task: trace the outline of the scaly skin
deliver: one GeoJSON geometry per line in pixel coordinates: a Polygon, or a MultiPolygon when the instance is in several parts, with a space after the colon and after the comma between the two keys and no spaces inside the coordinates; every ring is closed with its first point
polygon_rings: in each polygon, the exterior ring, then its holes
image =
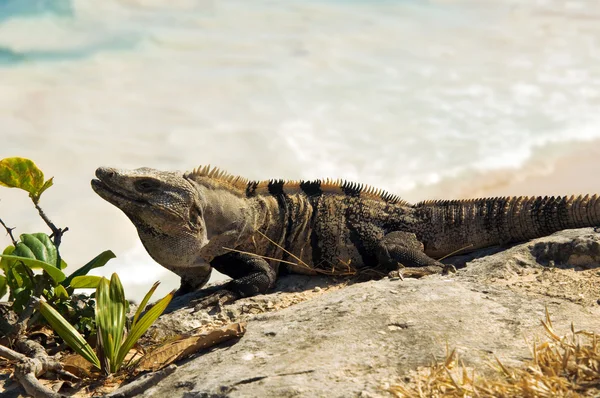
{"type": "Polygon", "coordinates": [[[181,293],[200,288],[207,282],[213,268],[233,278],[215,298],[233,299],[262,293],[273,286],[282,264],[291,272],[310,274],[373,268],[413,276],[420,276],[449,269],[435,259],[460,251],[464,252],[490,246],[524,241],[565,229],[600,225],[600,202],[597,197],[518,197],[426,202],[412,205],[391,194],[367,186],[341,181],[291,181],[275,180],[256,182],[229,175],[217,169],[203,167],[189,173],[165,172],[147,168],[132,170],[98,168],[92,187],[103,198],[118,207],[132,220],[147,251],[160,264],[182,277],[181,293]]]}

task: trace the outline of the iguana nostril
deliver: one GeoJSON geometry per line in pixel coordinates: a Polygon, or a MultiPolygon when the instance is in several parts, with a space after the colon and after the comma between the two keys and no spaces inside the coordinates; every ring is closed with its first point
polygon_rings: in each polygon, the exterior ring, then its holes
{"type": "Polygon", "coordinates": [[[114,177],[116,174],[115,170],[111,168],[104,167],[100,167],[96,170],[95,175],[100,179],[105,179],[114,177]]]}

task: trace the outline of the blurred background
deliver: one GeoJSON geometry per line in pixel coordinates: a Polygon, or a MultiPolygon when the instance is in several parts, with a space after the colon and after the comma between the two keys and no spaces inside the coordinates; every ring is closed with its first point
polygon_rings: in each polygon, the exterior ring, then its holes
{"type": "MultiPolygon", "coordinates": [[[[68,228],[61,250],[72,271],[104,249],[111,249],[119,256],[95,274],[108,275],[118,269],[129,298],[139,299],[156,279],[162,280],[162,293],[178,286],[178,278],[152,261],[141,246],[134,227],[118,209],[94,195],[89,183],[98,165],[125,168],[149,167],[184,171],[207,163],[252,179],[285,178],[294,179],[343,178],[384,188],[411,201],[517,194],[536,195],[599,192],[600,115],[600,2],[593,0],[280,0],[0,0],[0,158],[16,156],[31,158],[56,184],[42,196],[41,205],[56,224],[68,228]]],[[[47,231],[24,192],[3,187],[0,191],[0,217],[19,233],[47,231]]],[[[11,242],[0,232],[1,246],[11,242]]]]}

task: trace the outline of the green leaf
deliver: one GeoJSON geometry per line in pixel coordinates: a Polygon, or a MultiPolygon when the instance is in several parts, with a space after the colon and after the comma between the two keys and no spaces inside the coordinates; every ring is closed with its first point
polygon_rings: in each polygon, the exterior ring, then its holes
{"type": "Polygon", "coordinates": [[[49,178],[51,179],[46,180],[42,186],[38,191],[36,194],[38,200],[42,193],[53,185],[53,177],[49,178]]]}
{"type": "Polygon", "coordinates": [[[27,267],[20,263],[15,263],[9,270],[7,274],[7,278],[10,288],[14,290],[20,287],[24,287],[28,288],[32,286],[31,278],[27,267]]]}
{"type": "Polygon", "coordinates": [[[30,300],[32,293],[32,289],[19,289],[14,292],[13,297],[14,295],[12,309],[18,314],[22,313],[25,309],[30,300]]]}
{"type": "Polygon", "coordinates": [[[7,281],[10,287],[13,292],[18,288],[23,287],[23,277],[17,271],[16,266],[13,266],[8,272],[7,277],[7,281]]]}
{"type": "Polygon", "coordinates": [[[164,297],[149,310],[144,315],[129,332],[128,336],[120,348],[117,359],[117,363],[121,364],[129,351],[137,341],[165,310],[173,297],[175,291],[173,291],[164,297]]]}
{"type": "Polygon", "coordinates": [[[99,369],[100,369],[100,362],[98,358],[91,347],[86,341],[82,335],[78,333],[76,329],[67,321],[49,304],[41,299],[40,304],[40,311],[45,318],[56,333],[76,352],[99,369]]]}
{"type": "MultiPolygon", "coordinates": [[[[46,248],[47,258],[46,262],[53,265],[57,266],[57,250],[52,240],[47,234],[43,233],[35,233],[30,235],[38,240],[42,245],[46,248]]],[[[41,259],[36,256],[37,260],[41,260],[41,259]]],[[[59,266],[58,267],[59,269],[63,269],[59,266]]],[[[21,238],[22,242],[24,240],[21,238]]]]}
{"type": "Polygon", "coordinates": [[[133,319],[133,321],[131,326],[132,330],[135,326],[139,317],[145,308],[149,300],[155,291],[158,286],[159,286],[160,282],[157,281],[146,294],[138,307],[133,319]]]}
{"type": "Polygon", "coordinates": [[[15,249],[11,255],[28,258],[35,259],[35,255],[31,249],[26,244],[22,242],[18,242],[16,246],[15,245],[15,249]]]}
{"type": "Polygon", "coordinates": [[[49,276],[53,279],[55,283],[59,283],[63,281],[66,277],[64,273],[53,265],[47,263],[42,261],[26,257],[2,254],[1,257],[21,261],[30,268],[35,269],[42,269],[47,272],[49,276]]]}
{"type": "Polygon", "coordinates": [[[86,275],[92,269],[104,266],[109,260],[116,257],[114,253],[110,250],[106,250],[98,255],[82,267],[75,271],[66,279],[61,283],[64,287],[69,287],[74,277],[86,275]]]}
{"type": "Polygon", "coordinates": [[[48,235],[44,233],[35,233],[33,234],[21,234],[20,239],[21,241],[17,243],[15,250],[11,253],[6,253],[17,256],[26,257],[39,260],[55,266],[57,262],[57,250],[54,244],[48,235]]]}
{"type": "MultiPolygon", "coordinates": [[[[36,237],[30,234],[23,234],[19,237],[22,243],[29,248],[33,255],[35,259],[48,263],[55,266],[56,262],[56,259],[52,262],[48,260],[48,251],[45,245],[36,237]]],[[[17,245],[19,246],[22,244],[20,243],[17,245]]],[[[17,248],[20,249],[20,247],[17,248]]]]}
{"type": "MultiPolygon", "coordinates": [[[[6,274],[10,268],[14,265],[15,261],[15,260],[6,259],[1,257],[0,262],[0,269],[2,269],[5,273],[6,274]]],[[[15,246],[11,245],[9,245],[4,249],[3,254],[5,254],[9,255],[13,253],[15,249],[15,246]]]]}
{"type": "Polygon", "coordinates": [[[72,288],[92,288],[96,289],[103,277],[97,276],[92,276],[89,275],[85,276],[78,276],[72,279],[70,286],[72,288]]]}
{"type": "Polygon", "coordinates": [[[0,299],[5,295],[6,295],[8,291],[8,287],[7,278],[4,276],[0,275],[0,299]]]}
{"type": "Polygon", "coordinates": [[[13,188],[19,188],[29,192],[30,196],[35,195],[44,187],[44,176],[42,171],[36,166],[34,162],[25,158],[13,157],[0,160],[0,185],[1,185],[13,188]]]}
{"type": "Polygon", "coordinates": [[[111,314],[114,324],[114,334],[111,334],[112,344],[114,344],[112,356],[113,360],[111,364],[113,371],[117,371],[120,367],[121,363],[117,361],[117,356],[125,331],[126,315],[129,305],[125,298],[123,287],[117,274],[113,273],[111,277],[109,288],[109,292],[111,307],[111,314]]]}
{"type": "Polygon", "coordinates": [[[121,364],[117,361],[117,355],[125,330],[126,311],[128,306],[121,283],[116,273],[112,273],[110,283],[105,277],[101,280],[96,291],[96,321],[98,328],[100,347],[108,363],[108,369],[102,369],[109,373],[117,372],[121,364]]]}
{"type": "Polygon", "coordinates": [[[60,299],[68,299],[69,297],[69,295],[66,290],[62,285],[57,285],[55,289],[54,290],[54,296],[60,299]]]}
{"type": "Polygon", "coordinates": [[[109,282],[106,278],[102,277],[96,290],[96,312],[95,310],[98,338],[97,349],[101,358],[101,368],[106,374],[110,374],[112,371],[110,367],[111,359],[110,355],[113,349],[110,345],[109,335],[112,331],[111,318],[109,312],[109,282]]]}

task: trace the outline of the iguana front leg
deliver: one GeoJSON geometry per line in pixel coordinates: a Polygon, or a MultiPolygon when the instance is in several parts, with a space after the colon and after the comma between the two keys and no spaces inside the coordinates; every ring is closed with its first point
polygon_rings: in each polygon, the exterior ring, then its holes
{"type": "Polygon", "coordinates": [[[252,296],[264,293],[270,288],[274,286],[278,271],[262,258],[253,255],[234,252],[215,257],[210,263],[213,268],[220,272],[233,278],[230,282],[226,283],[222,289],[208,296],[192,302],[192,304],[197,304],[195,309],[204,308],[216,304],[223,304],[227,302],[233,301],[239,298],[252,296]]]}
{"type": "Polygon", "coordinates": [[[208,263],[202,263],[191,267],[181,267],[171,266],[165,267],[181,277],[180,288],[175,292],[175,296],[181,296],[198,290],[208,282],[211,276],[212,268],[208,263]]]}
{"type": "Polygon", "coordinates": [[[395,231],[385,235],[379,244],[377,253],[379,264],[391,270],[389,276],[404,276],[417,278],[432,274],[454,272],[457,270],[451,265],[445,265],[425,254],[423,244],[417,239],[415,234],[401,231],[395,231]]]}

